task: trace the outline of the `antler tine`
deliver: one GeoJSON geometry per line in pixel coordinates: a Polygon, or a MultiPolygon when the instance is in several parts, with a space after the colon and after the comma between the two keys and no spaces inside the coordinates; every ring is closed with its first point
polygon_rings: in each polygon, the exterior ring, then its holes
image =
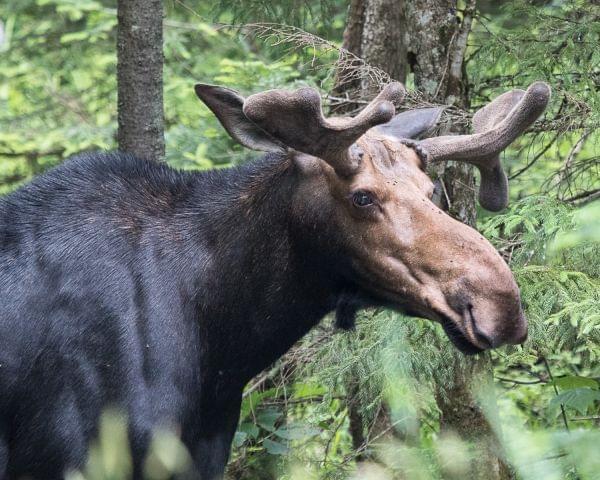
{"type": "Polygon", "coordinates": [[[392,82],[384,87],[384,89],[355,117],[350,120],[349,124],[353,124],[353,128],[359,129],[361,135],[374,126],[386,123],[394,116],[395,112],[394,102],[399,103],[402,101],[406,93],[406,91],[402,84],[398,82],[392,82]]]}
{"type": "Polygon", "coordinates": [[[252,95],[245,100],[243,110],[246,117],[267,132],[288,146],[298,151],[319,157],[331,164],[340,174],[350,174],[356,166],[348,154],[348,148],[368,130],[374,126],[388,122],[396,112],[393,102],[400,102],[404,96],[404,87],[396,82],[387,85],[380,93],[360,114],[353,118],[342,118],[326,119],[322,112],[320,95],[313,88],[302,88],[296,91],[272,90],[252,95]]]}
{"type": "Polygon", "coordinates": [[[420,147],[426,151],[432,161],[456,160],[474,164],[481,171],[481,183],[479,197],[481,205],[488,210],[497,211],[505,207],[508,201],[508,186],[506,176],[502,169],[498,155],[530,126],[544,111],[550,99],[550,88],[545,82],[535,82],[526,91],[516,90],[507,93],[497,98],[491,103],[477,112],[474,118],[474,134],[470,135],[444,136],[429,138],[419,142],[420,147]]]}
{"type": "MultiPolygon", "coordinates": [[[[496,212],[504,209],[508,205],[509,189],[508,179],[502,167],[499,153],[490,158],[486,168],[480,165],[480,184],[478,196],[480,205],[487,210],[496,212]]],[[[526,93],[524,90],[517,89],[502,94],[489,104],[476,112],[473,118],[473,131],[476,133],[482,133],[491,129],[505,119],[510,112],[521,100],[526,93]]]]}
{"type": "Polygon", "coordinates": [[[461,160],[476,164],[485,164],[488,158],[500,152],[516,139],[519,135],[539,117],[544,110],[550,98],[550,87],[543,82],[536,82],[530,86],[521,100],[509,113],[505,119],[493,128],[484,132],[471,135],[445,136],[435,137],[424,140],[420,143],[429,153],[432,160],[438,161],[449,160],[461,160]]]}

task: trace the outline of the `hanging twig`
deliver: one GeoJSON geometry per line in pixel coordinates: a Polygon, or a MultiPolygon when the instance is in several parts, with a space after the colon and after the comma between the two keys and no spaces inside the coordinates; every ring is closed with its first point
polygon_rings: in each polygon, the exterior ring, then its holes
{"type": "Polygon", "coordinates": [[[500,381],[505,382],[522,385],[532,385],[545,383],[547,383],[542,380],[528,381],[522,381],[505,378],[496,376],[495,378],[500,381]]]}
{"type": "Polygon", "coordinates": [[[535,164],[550,148],[556,141],[560,137],[561,132],[557,132],[553,138],[546,144],[542,150],[535,155],[533,159],[529,162],[525,166],[509,177],[509,180],[516,178],[525,172],[535,164]]]}
{"type": "MultiPolygon", "coordinates": [[[[554,378],[552,375],[549,364],[546,358],[542,356],[542,359],[549,377],[553,386],[554,391],[556,396],[560,396],[559,395],[558,389],[555,383],[554,378]]],[[[560,407],[563,420],[563,421],[567,431],[570,431],[566,414],[564,407],[564,406],[561,402],[560,407]]]]}

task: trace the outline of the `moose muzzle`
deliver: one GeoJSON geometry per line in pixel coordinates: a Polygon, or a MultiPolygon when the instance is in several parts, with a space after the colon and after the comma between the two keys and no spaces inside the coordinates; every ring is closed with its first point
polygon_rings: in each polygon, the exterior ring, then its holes
{"type": "Polygon", "coordinates": [[[422,291],[427,292],[420,300],[430,311],[432,318],[439,320],[448,336],[459,349],[466,353],[472,353],[506,344],[519,344],[525,341],[527,334],[527,321],[523,312],[518,286],[507,264],[494,247],[475,230],[445,215],[437,215],[435,227],[413,243],[413,248],[421,251],[421,261],[414,270],[423,285],[422,291]]]}

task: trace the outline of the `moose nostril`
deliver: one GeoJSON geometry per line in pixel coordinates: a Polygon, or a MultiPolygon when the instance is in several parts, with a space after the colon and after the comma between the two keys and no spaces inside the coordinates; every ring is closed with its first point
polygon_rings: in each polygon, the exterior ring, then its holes
{"type": "Polygon", "coordinates": [[[493,348],[496,346],[494,340],[488,335],[487,335],[481,331],[475,322],[475,319],[473,319],[473,315],[471,315],[471,319],[473,323],[473,332],[478,342],[482,345],[487,348],[493,348]]]}
{"type": "Polygon", "coordinates": [[[473,312],[473,308],[471,304],[468,305],[469,316],[473,333],[475,337],[480,344],[486,348],[492,348],[496,346],[496,344],[492,338],[487,334],[482,331],[478,326],[475,320],[473,312]]]}
{"type": "Polygon", "coordinates": [[[480,344],[481,344],[487,348],[493,348],[495,345],[495,343],[491,337],[483,332],[478,328],[476,323],[473,320],[473,331],[475,336],[480,344]]]}

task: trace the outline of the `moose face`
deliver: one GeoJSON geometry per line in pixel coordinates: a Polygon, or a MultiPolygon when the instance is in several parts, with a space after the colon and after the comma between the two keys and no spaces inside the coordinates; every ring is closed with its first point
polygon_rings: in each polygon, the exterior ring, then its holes
{"type": "Polygon", "coordinates": [[[431,201],[434,187],[425,170],[427,162],[452,159],[467,161],[477,166],[481,173],[480,203],[491,211],[505,207],[508,198],[506,177],[499,164],[499,154],[542,113],[549,99],[549,89],[544,83],[535,83],[526,91],[516,90],[503,95],[475,114],[473,135],[432,137],[416,142],[411,137],[424,135],[437,121],[442,109],[415,110],[394,116],[393,101],[400,101],[404,91],[400,84],[390,84],[357,117],[324,119],[317,91],[304,88],[295,92],[276,90],[254,95],[245,100],[233,91],[219,87],[196,85],[196,93],[213,111],[232,136],[248,147],[270,151],[287,151],[297,164],[301,177],[294,201],[299,218],[316,218],[325,212],[329,229],[336,234],[335,254],[344,256],[350,263],[351,281],[371,296],[411,314],[439,321],[454,344],[464,353],[474,353],[508,343],[521,343],[527,336],[527,323],[521,308],[519,290],[507,265],[489,242],[473,229],[451,218],[431,201]]]}
{"type": "MultiPolygon", "coordinates": [[[[353,176],[341,177],[325,162],[312,158],[314,177],[306,179],[297,195],[303,209],[308,209],[310,219],[326,212],[331,231],[339,236],[339,248],[352,262],[352,281],[369,294],[406,312],[440,322],[455,345],[464,353],[473,353],[506,343],[520,343],[526,339],[527,324],[521,308],[518,288],[507,265],[490,243],[475,230],[455,220],[431,201],[434,185],[424,171],[423,161],[412,149],[391,139],[368,133],[356,143],[362,154],[361,167],[353,176]]],[[[310,159],[299,159],[307,163],[310,159]]]]}

